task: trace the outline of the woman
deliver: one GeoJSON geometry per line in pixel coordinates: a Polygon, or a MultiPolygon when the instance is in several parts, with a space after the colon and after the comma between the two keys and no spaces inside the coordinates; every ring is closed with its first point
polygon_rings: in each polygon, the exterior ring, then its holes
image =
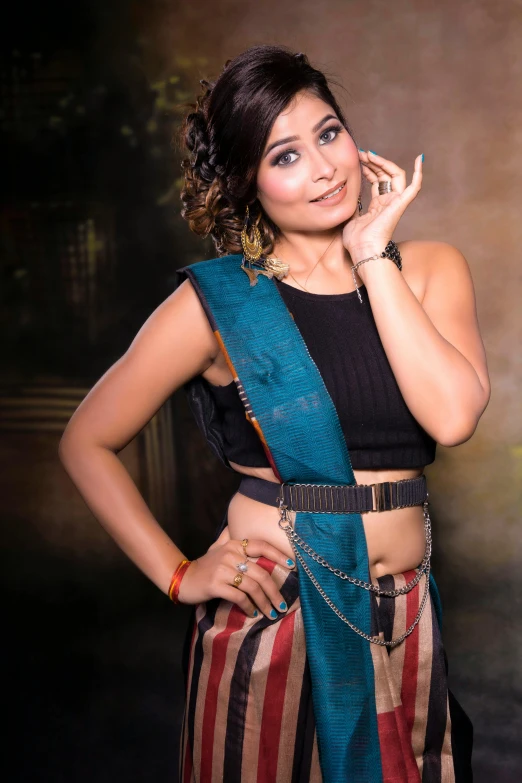
{"type": "Polygon", "coordinates": [[[470,439],[489,400],[490,386],[468,263],[458,250],[444,242],[408,241],[395,246],[391,237],[404,211],[421,189],[423,155],[416,156],[412,183],[395,163],[373,152],[360,150],[323,74],[284,47],[255,46],[228,62],[215,84],[203,81],[206,90],[184,122],[182,135],[191,154],[184,163],[183,215],[198,235],[212,235],[219,257],[180,269],[181,285],[149,318],[126,353],[96,384],[70,421],[60,443],[61,460],[100,521],[144,573],[174,601],[194,605],[184,653],[187,698],[181,742],[180,781],[352,781],[356,782],[471,781],[471,724],[447,687],[437,588],[430,572],[431,532],[424,467],[434,460],[436,443],[453,446],[470,439]],[[244,475],[211,547],[191,563],[156,523],[116,454],[182,384],[211,447],[230,468],[244,475]],[[371,185],[371,202],[365,215],[359,198],[364,180],[371,185]]]}

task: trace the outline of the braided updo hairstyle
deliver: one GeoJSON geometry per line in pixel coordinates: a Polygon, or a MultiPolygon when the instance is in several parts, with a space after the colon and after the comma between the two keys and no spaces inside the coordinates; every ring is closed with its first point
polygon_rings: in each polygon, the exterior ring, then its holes
{"type": "Polygon", "coordinates": [[[331,106],[350,135],[354,137],[323,73],[313,67],[304,53],[294,53],[284,46],[256,45],[226,63],[220,76],[213,82],[202,79],[203,92],[191,106],[193,110],[183,120],[180,133],[180,142],[191,154],[182,161],[184,184],[180,194],[183,205],[181,214],[193,232],[201,236],[211,236],[219,256],[242,252],[241,235],[248,204],[251,221],[259,227],[265,256],[273,252],[275,239],[281,234],[278,227],[265,212],[257,198],[256,175],[273,123],[299,91],[307,90],[331,106]]]}

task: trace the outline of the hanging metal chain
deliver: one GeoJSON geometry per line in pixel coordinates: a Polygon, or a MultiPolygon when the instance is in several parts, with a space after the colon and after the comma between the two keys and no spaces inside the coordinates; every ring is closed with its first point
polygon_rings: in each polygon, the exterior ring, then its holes
{"type": "Polygon", "coordinates": [[[429,579],[430,567],[426,568],[425,576],[426,582],[423,596],[419,610],[413,622],[406,632],[399,637],[389,641],[383,640],[378,637],[374,637],[367,634],[350,622],[327,595],[318,583],[302,557],[294,547],[294,552],[301,563],[305,571],[321,595],[329,606],[339,617],[344,622],[356,633],[368,641],[377,645],[393,647],[401,643],[414,629],[420,620],[429,592],[429,579]]]}
{"type": "MultiPolygon", "coordinates": [[[[389,647],[397,646],[411,633],[419,622],[429,594],[429,579],[431,567],[429,557],[424,571],[425,577],[425,588],[419,609],[413,622],[407,630],[400,636],[389,641],[367,634],[352,623],[331,600],[320,585],[294,544],[293,530],[288,522],[287,510],[281,504],[280,509],[281,517],[278,524],[285,532],[291,544],[296,557],[302,565],[305,572],[327,604],[336,614],[345,623],[356,633],[368,641],[377,645],[389,647]],[[280,524],[283,520],[287,521],[286,527],[280,524]]],[[[431,555],[431,523],[428,510],[428,502],[424,501],[423,505],[425,524],[427,535],[427,549],[431,555]]],[[[375,586],[349,576],[345,575],[352,584],[370,589],[375,586]]],[[[404,588],[401,588],[397,591],[383,591],[379,594],[394,594],[399,595],[404,588]]],[[[338,569],[334,569],[322,557],[323,564],[335,573],[338,569]]],[[[422,574],[419,570],[418,576],[420,573],[419,579],[422,574]]]]}
{"type": "Polygon", "coordinates": [[[298,535],[290,523],[287,507],[280,505],[280,518],[278,524],[283,529],[294,549],[296,544],[314,560],[342,579],[346,580],[355,585],[379,595],[394,597],[410,592],[419,582],[422,576],[428,569],[432,551],[431,521],[428,510],[428,501],[424,501],[423,506],[424,522],[426,545],[424,556],[416,576],[403,587],[392,590],[384,590],[375,585],[353,577],[339,569],[332,566],[298,535]],[[286,525],[280,524],[286,521],[286,525]]]}

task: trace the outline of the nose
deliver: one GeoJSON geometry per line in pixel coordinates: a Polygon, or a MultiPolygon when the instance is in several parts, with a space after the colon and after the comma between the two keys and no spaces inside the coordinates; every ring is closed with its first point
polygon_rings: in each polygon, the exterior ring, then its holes
{"type": "Polygon", "coordinates": [[[333,178],[337,167],[329,160],[328,155],[320,148],[313,148],[311,155],[311,169],[313,182],[321,179],[325,179],[329,180],[333,178]]]}

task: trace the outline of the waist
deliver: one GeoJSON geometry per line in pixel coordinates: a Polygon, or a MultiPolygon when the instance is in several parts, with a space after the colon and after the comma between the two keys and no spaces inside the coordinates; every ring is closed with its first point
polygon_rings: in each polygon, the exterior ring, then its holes
{"type": "Polygon", "coordinates": [[[359,513],[371,511],[378,512],[424,504],[428,498],[426,476],[422,474],[418,477],[367,484],[341,485],[298,484],[281,484],[254,476],[243,475],[238,491],[240,494],[271,506],[284,507],[291,511],[302,511],[318,513],[359,513]]]}

